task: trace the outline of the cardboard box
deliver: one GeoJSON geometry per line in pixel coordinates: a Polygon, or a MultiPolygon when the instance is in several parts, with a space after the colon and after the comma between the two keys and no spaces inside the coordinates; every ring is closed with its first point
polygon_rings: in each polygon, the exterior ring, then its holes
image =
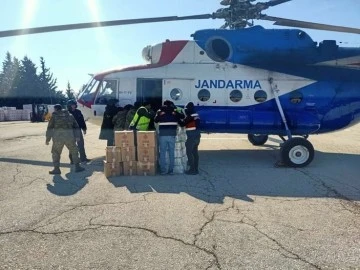
{"type": "Polygon", "coordinates": [[[138,162],[137,165],[137,172],[139,176],[152,176],[156,175],[156,163],[148,162],[138,162]]]}
{"type": "Polygon", "coordinates": [[[134,132],[132,131],[115,131],[115,146],[120,147],[132,147],[135,145],[134,142],[134,132]]]}
{"type": "Polygon", "coordinates": [[[157,148],[139,148],[138,146],[137,151],[137,155],[139,163],[140,162],[150,162],[154,163],[158,158],[157,148]]]}
{"type": "Polygon", "coordinates": [[[132,147],[122,147],[121,150],[121,159],[123,162],[134,161],[136,160],[136,149],[133,145],[132,147]]]}
{"type": "Polygon", "coordinates": [[[106,149],[106,162],[111,163],[120,163],[122,160],[121,153],[121,149],[120,147],[112,146],[107,146],[106,149]]]}
{"type": "Polygon", "coordinates": [[[106,177],[118,176],[122,175],[123,171],[122,168],[121,163],[111,163],[104,161],[104,173],[106,177]]]}
{"type": "Polygon", "coordinates": [[[130,161],[126,162],[122,162],[123,170],[123,175],[128,176],[137,175],[137,162],[135,161],[130,161]]]}
{"type": "Polygon", "coordinates": [[[137,147],[142,148],[154,148],[157,146],[156,139],[156,132],[154,131],[138,131],[137,134],[137,147]]]}

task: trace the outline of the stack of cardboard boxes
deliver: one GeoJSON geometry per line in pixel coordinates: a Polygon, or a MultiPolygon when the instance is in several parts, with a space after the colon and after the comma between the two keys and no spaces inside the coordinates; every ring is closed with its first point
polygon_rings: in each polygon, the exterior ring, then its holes
{"type": "Polygon", "coordinates": [[[156,135],[155,131],[141,131],[136,133],[137,141],[137,147],[135,146],[134,131],[115,131],[115,146],[108,146],[106,150],[106,159],[104,163],[104,172],[106,177],[125,175],[125,176],[140,175],[156,175],[157,159],[157,152],[156,135]]]}

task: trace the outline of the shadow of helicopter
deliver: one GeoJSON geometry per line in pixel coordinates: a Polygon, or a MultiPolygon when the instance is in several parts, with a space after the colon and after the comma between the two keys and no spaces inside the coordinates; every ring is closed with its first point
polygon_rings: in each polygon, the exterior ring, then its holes
{"type": "Polygon", "coordinates": [[[143,177],[129,176],[113,177],[108,180],[116,187],[126,187],[131,193],[146,193],[151,192],[176,194],[184,193],[208,203],[223,203],[226,196],[246,201],[253,202],[252,196],[303,198],[325,198],[330,197],[348,200],[360,201],[360,184],[358,180],[360,159],[360,155],[326,153],[317,151],[315,160],[306,168],[276,168],[269,161],[269,156],[275,162],[278,158],[278,154],[271,150],[274,145],[264,145],[262,149],[254,150],[228,150],[200,151],[200,174],[195,176],[189,175],[159,176],[161,175],[143,177]],[[345,177],[344,172],[349,171],[349,168],[353,172],[345,177]]]}

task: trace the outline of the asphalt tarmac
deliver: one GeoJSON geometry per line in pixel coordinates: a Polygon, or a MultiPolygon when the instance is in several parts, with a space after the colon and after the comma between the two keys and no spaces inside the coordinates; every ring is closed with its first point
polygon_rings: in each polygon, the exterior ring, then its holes
{"type": "Polygon", "coordinates": [[[314,160],[307,168],[275,168],[274,164],[278,159],[279,138],[271,137],[265,146],[258,147],[252,146],[245,135],[231,134],[203,134],[200,146],[200,174],[196,176],[178,175],[142,177],[138,176],[106,178],[103,173],[103,162],[106,142],[98,140],[99,127],[90,124],[85,143],[88,156],[92,161],[84,165],[86,172],[75,173],[69,163],[68,151],[64,150],[62,159],[61,176],[52,176],[47,173],[52,169],[50,146],[45,145],[45,132],[47,123],[1,122],[0,130],[0,269],[241,269],[360,269],[360,124],[339,132],[309,137],[316,151],[314,160]]]}

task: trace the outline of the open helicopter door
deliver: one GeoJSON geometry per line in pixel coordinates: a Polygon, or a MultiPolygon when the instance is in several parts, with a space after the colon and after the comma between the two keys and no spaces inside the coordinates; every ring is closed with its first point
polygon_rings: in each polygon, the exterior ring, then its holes
{"type": "Polygon", "coordinates": [[[163,100],[171,100],[177,106],[183,106],[190,101],[192,101],[190,96],[190,92],[191,86],[193,80],[189,79],[164,79],[163,82],[163,100]]]}
{"type": "Polygon", "coordinates": [[[140,102],[142,104],[148,102],[150,102],[154,111],[156,111],[161,107],[162,101],[162,79],[152,78],[138,78],[136,82],[136,101],[140,102]]]}

